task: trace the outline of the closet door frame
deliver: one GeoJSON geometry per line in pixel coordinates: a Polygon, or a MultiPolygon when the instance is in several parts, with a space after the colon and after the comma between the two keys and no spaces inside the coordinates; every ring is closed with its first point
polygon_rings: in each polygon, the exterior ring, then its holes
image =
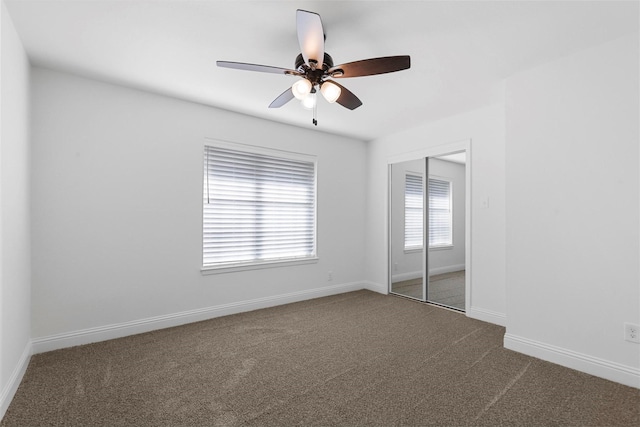
{"type": "MultiPolygon", "coordinates": [[[[471,227],[472,221],[471,197],[472,189],[471,183],[472,169],[472,162],[471,139],[466,139],[391,156],[387,160],[388,177],[386,234],[387,238],[386,248],[387,252],[387,293],[391,293],[392,279],[392,253],[391,248],[392,212],[391,193],[392,165],[401,162],[424,159],[425,165],[425,180],[423,184],[424,195],[428,190],[428,158],[464,151],[466,155],[465,176],[466,193],[465,198],[465,262],[466,266],[465,283],[465,311],[469,312],[472,307],[472,279],[471,237],[472,231],[471,227]]],[[[428,286],[428,208],[425,207],[423,241],[424,254],[423,259],[423,297],[426,303],[428,286]]],[[[428,198],[423,197],[424,203],[428,205],[428,198]]]]}

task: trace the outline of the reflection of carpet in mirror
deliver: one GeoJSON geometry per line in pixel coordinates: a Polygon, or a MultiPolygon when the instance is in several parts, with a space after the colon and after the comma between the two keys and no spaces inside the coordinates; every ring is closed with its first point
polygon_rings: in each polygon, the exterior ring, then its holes
{"type": "Polygon", "coordinates": [[[422,290],[422,278],[408,280],[392,283],[391,292],[419,299],[423,299],[422,290]]]}
{"type": "Polygon", "coordinates": [[[465,270],[431,276],[429,283],[429,290],[428,300],[434,302],[456,308],[461,310],[465,310],[465,270]]]}
{"type": "MultiPolygon", "coordinates": [[[[430,277],[429,292],[429,301],[441,304],[465,311],[465,270],[453,272],[436,275],[430,277]]],[[[422,279],[420,278],[393,283],[391,292],[415,298],[422,299],[422,279]]]]}

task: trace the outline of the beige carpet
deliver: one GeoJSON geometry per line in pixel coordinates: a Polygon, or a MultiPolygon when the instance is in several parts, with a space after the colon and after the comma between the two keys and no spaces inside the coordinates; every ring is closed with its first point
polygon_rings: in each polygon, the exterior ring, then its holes
{"type": "Polygon", "coordinates": [[[451,311],[397,297],[361,291],[230,316],[116,340],[35,355],[1,426],[240,426],[285,426],[428,425],[451,426],[638,426],[640,422],[640,391],[503,349],[502,344],[504,329],[451,311]]]}

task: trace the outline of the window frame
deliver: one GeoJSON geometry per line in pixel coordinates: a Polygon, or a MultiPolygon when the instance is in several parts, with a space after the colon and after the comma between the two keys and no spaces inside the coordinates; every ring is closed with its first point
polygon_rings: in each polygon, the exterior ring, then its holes
{"type": "Polygon", "coordinates": [[[318,221],[317,205],[318,197],[317,187],[318,177],[318,167],[317,156],[313,155],[234,142],[205,138],[200,155],[200,160],[204,163],[201,178],[203,186],[206,186],[206,146],[224,150],[229,150],[246,153],[250,155],[265,156],[282,160],[301,161],[313,164],[313,206],[312,210],[313,220],[312,235],[313,245],[312,252],[309,256],[299,257],[285,257],[277,259],[255,259],[248,261],[240,261],[215,264],[205,264],[204,249],[205,204],[204,195],[207,190],[202,188],[203,197],[201,211],[201,260],[201,273],[206,275],[249,270],[316,263],[318,262],[318,241],[317,237],[318,221]]]}

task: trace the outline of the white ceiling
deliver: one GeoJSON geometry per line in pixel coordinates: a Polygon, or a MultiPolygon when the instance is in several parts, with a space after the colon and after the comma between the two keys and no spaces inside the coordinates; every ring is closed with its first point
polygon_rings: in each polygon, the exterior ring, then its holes
{"type": "Polygon", "coordinates": [[[294,101],[279,109],[267,109],[269,103],[295,81],[295,77],[218,68],[215,60],[237,61],[291,68],[299,51],[296,35],[295,10],[300,8],[321,14],[326,35],[326,51],[331,54],[336,64],[374,57],[411,54],[412,69],[385,75],[340,80],[364,102],[354,112],[319,99],[317,130],[369,140],[429,121],[502,100],[502,79],[517,72],[595,44],[604,42],[638,30],[638,2],[480,1],[182,1],[4,0],[27,52],[34,65],[57,69],[294,125],[312,128],[310,112],[294,101]]]}

